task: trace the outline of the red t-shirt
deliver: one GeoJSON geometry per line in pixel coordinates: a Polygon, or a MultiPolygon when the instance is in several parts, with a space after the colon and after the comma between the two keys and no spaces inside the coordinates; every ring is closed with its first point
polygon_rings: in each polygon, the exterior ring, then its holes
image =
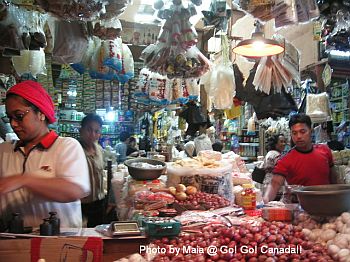
{"type": "Polygon", "coordinates": [[[302,185],[306,186],[317,185],[330,184],[330,168],[334,165],[331,150],[325,145],[314,145],[311,151],[305,152],[301,152],[294,148],[278,161],[273,171],[274,174],[284,175],[288,184],[293,185],[302,185]]]}

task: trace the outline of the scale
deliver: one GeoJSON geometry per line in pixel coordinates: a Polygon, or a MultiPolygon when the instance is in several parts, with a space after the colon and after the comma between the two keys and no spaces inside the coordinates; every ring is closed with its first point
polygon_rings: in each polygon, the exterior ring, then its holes
{"type": "Polygon", "coordinates": [[[120,221],[116,221],[118,222],[112,222],[110,228],[111,231],[113,236],[132,236],[141,235],[141,232],[138,225],[136,221],[124,221],[126,222],[120,221]]]}

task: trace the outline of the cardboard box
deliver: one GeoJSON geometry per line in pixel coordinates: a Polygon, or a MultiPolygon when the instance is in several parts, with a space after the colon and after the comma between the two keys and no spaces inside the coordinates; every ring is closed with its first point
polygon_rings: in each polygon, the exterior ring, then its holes
{"type": "Polygon", "coordinates": [[[37,238],[27,239],[5,240],[0,240],[0,261],[17,262],[24,262],[29,261],[36,262],[40,259],[44,259],[47,261],[62,261],[73,262],[77,261],[92,262],[101,262],[102,260],[103,242],[101,238],[97,237],[73,237],[71,238],[65,237],[59,238],[37,238]]]}

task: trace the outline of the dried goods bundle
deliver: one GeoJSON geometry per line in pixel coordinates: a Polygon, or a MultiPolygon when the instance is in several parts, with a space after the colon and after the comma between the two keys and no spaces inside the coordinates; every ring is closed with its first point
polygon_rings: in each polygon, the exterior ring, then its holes
{"type": "Polygon", "coordinates": [[[55,0],[36,0],[37,4],[47,12],[49,12],[55,16],[64,20],[93,20],[98,17],[101,12],[103,11],[105,6],[108,2],[104,0],[63,0],[59,1],[55,0]]]}

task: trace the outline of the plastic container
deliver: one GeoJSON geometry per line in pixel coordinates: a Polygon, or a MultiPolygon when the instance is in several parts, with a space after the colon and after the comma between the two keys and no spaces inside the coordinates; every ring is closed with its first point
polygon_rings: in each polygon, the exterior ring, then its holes
{"type": "Polygon", "coordinates": [[[293,217],[293,212],[290,208],[284,207],[264,207],[262,210],[263,214],[263,218],[268,221],[292,221],[293,217]]]}
{"type": "Polygon", "coordinates": [[[167,237],[172,236],[178,236],[181,231],[181,223],[178,221],[174,219],[170,218],[149,218],[143,220],[142,224],[145,229],[145,232],[148,237],[153,237],[155,238],[167,236],[167,237]]]}
{"type": "Polygon", "coordinates": [[[256,192],[253,185],[251,184],[243,184],[242,187],[243,187],[243,191],[241,192],[241,196],[242,208],[248,210],[256,209],[256,192]]]}

